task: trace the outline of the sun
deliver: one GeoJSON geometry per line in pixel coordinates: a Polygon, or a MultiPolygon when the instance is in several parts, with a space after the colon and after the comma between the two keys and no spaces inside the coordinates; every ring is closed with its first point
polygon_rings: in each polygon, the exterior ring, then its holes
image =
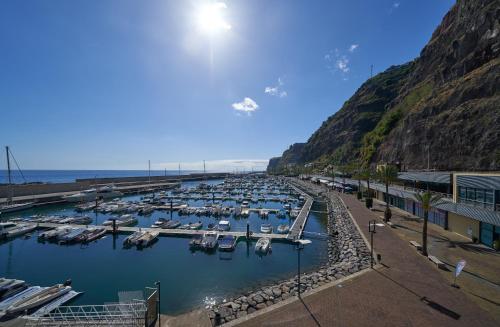
{"type": "Polygon", "coordinates": [[[228,8],[225,3],[219,2],[208,4],[203,6],[198,9],[197,16],[196,18],[198,27],[201,32],[212,36],[231,29],[231,25],[225,20],[224,15],[224,10],[228,8]]]}

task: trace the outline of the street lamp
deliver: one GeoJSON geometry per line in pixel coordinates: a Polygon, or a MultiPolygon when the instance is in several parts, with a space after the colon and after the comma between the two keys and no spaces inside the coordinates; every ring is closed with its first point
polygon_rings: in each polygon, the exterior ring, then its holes
{"type": "Polygon", "coordinates": [[[299,239],[295,241],[297,243],[298,263],[298,271],[297,288],[298,296],[300,299],[300,254],[301,250],[303,250],[305,246],[312,243],[312,241],[311,240],[303,239],[299,239]]]}

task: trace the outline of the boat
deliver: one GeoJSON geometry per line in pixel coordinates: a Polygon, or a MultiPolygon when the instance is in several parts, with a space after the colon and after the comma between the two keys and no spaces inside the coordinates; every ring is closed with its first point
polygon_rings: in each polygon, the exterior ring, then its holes
{"type": "Polygon", "coordinates": [[[4,300],[9,298],[25,290],[29,286],[22,280],[11,280],[11,282],[6,285],[1,289],[0,294],[0,303],[4,300]]]}
{"type": "Polygon", "coordinates": [[[160,227],[164,229],[174,229],[180,226],[181,225],[180,221],[169,220],[160,226],[160,227]]]}
{"type": "Polygon", "coordinates": [[[218,241],[219,252],[220,251],[233,251],[236,245],[237,239],[235,236],[231,235],[225,235],[222,239],[218,241]]]}
{"type": "Polygon", "coordinates": [[[199,234],[195,234],[191,239],[189,243],[190,248],[197,248],[201,247],[203,239],[203,235],[199,234]]]}
{"type": "Polygon", "coordinates": [[[277,214],[277,217],[280,218],[285,218],[286,216],[286,211],[284,210],[279,210],[277,214]]]}
{"type": "Polygon", "coordinates": [[[88,230],[84,229],[86,228],[74,228],[68,233],[66,233],[61,235],[57,237],[59,244],[68,244],[73,242],[88,230]]]}
{"type": "Polygon", "coordinates": [[[202,242],[201,243],[201,247],[207,250],[214,249],[217,245],[218,236],[219,236],[217,232],[213,231],[207,231],[203,236],[202,242]]]}
{"type": "Polygon", "coordinates": [[[264,233],[268,234],[272,233],[273,229],[272,225],[270,224],[262,224],[261,227],[261,232],[264,233]]]}
{"type": "Polygon", "coordinates": [[[107,220],[104,222],[103,223],[104,226],[112,226],[113,224],[113,220],[117,221],[116,222],[116,226],[118,227],[121,226],[128,226],[133,225],[137,223],[137,218],[129,214],[125,214],[127,215],[123,215],[118,218],[111,218],[107,220]]]}
{"type": "Polygon", "coordinates": [[[104,186],[100,188],[93,188],[82,191],[72,195],[64,196],[63,199],[69,202],[87,202],[94,201],[97,199],[115,198],[123,195],[123,193],[116,190],[115,186],[104,186]]]}
{"type": "Polygon", "coordinates": [[[241,205],[242,209],[244,207],[249,207],[249,202],[247,201],[243,201],[241,205]]]}
{"type": "Polygon", "coordinates": [[[10,306],[6,309],[6,313],[10,315],[17,313],[24,312],[28,311],[41,306],[71,291],[71,287],[63,284],[58,284],[53,286],[36,293],[33,295],[21,300],[16,302],[10,306]]]}
{"type": "Polygon", "coordinates": [[[124,246],[128,246],[137,245],[138,240],[147,232],[145,231],[137,231],[135,232],[124,239],[123,244],[124,246]]]}
{"type": "Polygon", "coordinates": [[[290,228],[289,225],[285,224],[280,224],[277,228],[277,233],[281,234],[285,234],[288,233],[290,228]]]}
{"type": "Polygon", "coordinates": [[[140,237],[136,240],[136,246],[139,247],[146,247],[153,243],[158,237],[159,235],[159,231],[147,231],[140,237]]]}
{"type": "Polygon", "coordinates": [[[189,229],[192,230],[198,230],[202,228],[203,226],[203,224],[200,220],[199,222],[193,223],[190,224],[189,229]]]}
{"type": "Polygon", "coordinates": [[[255,251],[261,253],[266,253],[270,251],[271,249],[271,242],[269,238],[259,238],[255,246],[255,251]]]}
{"type": "Polygon", "coordinates": [[[226,220],[220,220],[218,224],[218,230],[221,231],[229,231],[230,229],[230,222],[226,220]]]}
{"type": "Polygon", "coordinates": [[[20,224],[15,227],[8,230],[7,231],[7,238],[12,238],[29,233],[36,229],[37,225],[35,224],[20,224]]]}
{"type": "Polygon", "coordinates": [[[19,288],[25,286],[27,287],[24,281],[22,280],[0,278],[0,299],[2,298],[6,298],[8,293],[12,293],[12,289],[13,290],[19,289],[19,291],[23,290],[19,288]]]}
{"type": "Polygon", "coordinates": [[[152,223],[154,224],[150,226],[153,228],[158,228],[162,226],[165,222],[169,221],[169,219],[163,218],[159,218],[156,222],[152,223]]]}
{"type": "Polygon", "coordinates": [[[71,232],[72,228],[71,226],[65,226],[67,225],[63,226],[60,226],[54,229],[53,229],[40,233],[38,237],[39,240],[49,240],[53,239],[58,238],[59,235],[63,235],[63,234],[71,232]]]}
{"type": "Polygon", "coordinates": [[[84,241],[82,241],[86,243],[91,242],[100,238],[106,234],[106,229],[101,227],[94,227],[88,229],[88,232],[84,241]]]}
{"type": "Polygon", "coordinates": [[[0,206],[0,212],[3,213],[10,213],[12,212],[24,210],[32,208],[34,205],[34,203],[33,202],[29,202],[27,203],[15,203],[7,204],[0,206]]]}

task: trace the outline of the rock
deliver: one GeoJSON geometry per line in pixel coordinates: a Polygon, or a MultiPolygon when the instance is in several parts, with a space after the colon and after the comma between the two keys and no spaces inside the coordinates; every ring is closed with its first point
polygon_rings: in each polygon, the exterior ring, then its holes
{"type": "Polygon", "coordinates": [[[272,290],[272,294],[273,293],[275,297],[281,296],[282,291],[278,288],[273,288],[272,290]]]}
{"type": "Polygon", "coordinates": [[[260,310],[266,308],[266,304],[264,303],[258,303],[256,307],[257,310],[260,310]]]}
{"type": "Polygon", "coordinates": [[[263,302],[264,300],[264,298],[260,295],[255,295],[253,298],[255,302],[257,302],[259,304],[263,302]]]}
{"type": "Polygon", "coordinates": [[[238,311],[237,316],[237,318],[240,318],[246,316],[248,314],[247,311],[238,311]]]}
{"type": "Polygon", "coordinates": [[[258,310],[253,307],[249,307],[247,311],[248,314],[250,314],[258,310]]]}

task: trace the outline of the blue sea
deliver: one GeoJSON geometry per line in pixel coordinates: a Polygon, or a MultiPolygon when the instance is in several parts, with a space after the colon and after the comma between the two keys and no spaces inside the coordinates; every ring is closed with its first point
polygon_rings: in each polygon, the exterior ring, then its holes
{"type": "MultiPolygon", "coordinates": [[[[135,177],[148,176],[148,170],[23,170],[22,173],[17,170],[12,170],[11,172],[12,182],[17,184],[26,183],[42,182],[47,183],[58,183],[73,182],[77,179],[115,177],[135,177]]],[[[176,170],[151,170],[151,176],[178,175],[180,171],[176,170]]],[[[7,170],[0,170],[0,183],[7,183],[7,170]]],[[[181,170],[180,174],[187,174],[200,172],[201,171],[185,170],[181,170]]]]}

